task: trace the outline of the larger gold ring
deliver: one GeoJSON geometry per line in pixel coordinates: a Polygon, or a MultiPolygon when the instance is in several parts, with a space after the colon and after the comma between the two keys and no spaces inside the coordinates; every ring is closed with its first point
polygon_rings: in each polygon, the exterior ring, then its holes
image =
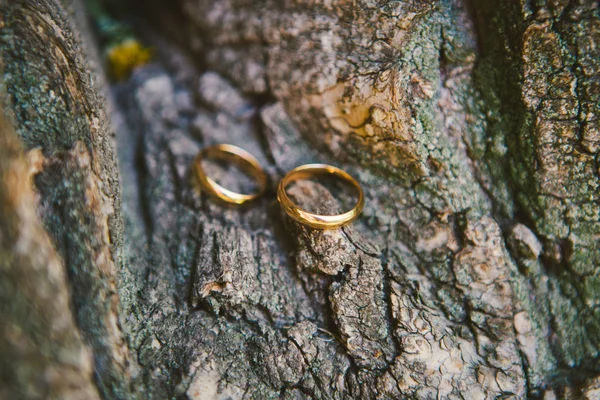
{"type": "Polygon", "coordinates": [[[290,217],[296,221],[318,229],[334,229],[347,224],[353,221],[359,216],[363,209],[364,205],[364,197],[362,189],[359,183],[354,178],[344,171],[336,167],[324,164],[308,164],[296,168],[287,173],[283,179],[279,182],[277,198],[283,208],[290,217]],[[358,192],[358,202],[352,210],[338,215],[321,215],[310,212],[301,208],[293,203],[288,196],[286,192],[286,187],[293,182],[299,180],[307,179],[319,175],[333,175],[351,184],[358,192]]]}
{"type": "Polygon", "coordinates": [[[257,198],[266,190],[267,184],[267,176],[265,172],[257,159],[246,151],[236,146],[228,144],[221,144],[203,149],[197,156],[195,160],[196,170],[196,175],[201,188],[214,198],[233,204],[241,205],[257,198]],[[258,192],[247,194],[237,193],[223,187],[210,178],[206,176],[201,164],[202,160],[208,158],[225,160],[233,162],[257,181],[258,187],[258,192]]]}

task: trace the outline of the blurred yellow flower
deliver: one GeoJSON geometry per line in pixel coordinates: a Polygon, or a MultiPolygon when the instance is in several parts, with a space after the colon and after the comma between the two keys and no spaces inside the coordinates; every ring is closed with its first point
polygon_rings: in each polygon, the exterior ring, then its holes
{"type": "Polygon", "coordinates": [[[127,78],[136,67],[146,64],[151,59],[152,53],[151,49],[144,46],[134,39],[128,39],[108,49],[107,55],[109,67],[109,71],[112,77],[116,80],[121,80],[127,78]]]}

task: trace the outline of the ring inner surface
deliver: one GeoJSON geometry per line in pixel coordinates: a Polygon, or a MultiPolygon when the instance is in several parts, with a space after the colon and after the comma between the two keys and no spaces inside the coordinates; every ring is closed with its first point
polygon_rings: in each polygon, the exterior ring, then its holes
{"type": "Polygon", "coordinates": [[[359,189],[357,183],[335,171],[323,169],[312,169],[308,170],[303,170],[295,172],[289,176],[283,183],[285,195],[294,206],[301,210],[312,214],[321,216],[336,215],[341,215],[351,211],[359,203],[356,198],[359,194],[359,189]],[[326,188],[337,201],[350,210],[344,211],[340,209],[338,214],[321,214],[307,209],[292,201],[287,193],[287,189],[291,184],[301,180],[306,180],[320,184],[326,188]],[[331,179],[332,184],[324,184],[321,179],[314,179],[323,177],[331,179]],[[351,203],[348,199],[354,196],[354,202],[351,203]],[[337,186],[334,191],[330,189],[332,185],[337,186]],[[347,188],[348,186],[352,188],[352,195],[347,188]],[[352,204],[349,208],[348,204],[352,204]]]}
{"type": "Polygon", "coordinates": [[[254,195],[260,193],[266,185],[266,178],[264,172],[251,161],[244,158],[238,155],[229,153],[221,150],[206,151],[201,157],[200,161],[201,165],[200,167],[209,183],[217,186],[228,191],[234,191],[243,194],[254,195]]]}

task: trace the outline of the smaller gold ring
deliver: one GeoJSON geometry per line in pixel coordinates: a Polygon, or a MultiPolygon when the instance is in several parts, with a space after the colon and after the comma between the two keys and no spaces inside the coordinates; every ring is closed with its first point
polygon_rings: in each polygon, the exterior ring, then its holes
{"type": "Polygon", "coordinates": [[[280,182],[278,188],[277,198],[283,208],[290,217],[296,221],[318,229],[334,229],[347,224],[353,221],[359,216],[363,209],[364,205],[364,197],[362,189],[359,183],[350,175],[344,171],[336,167],[324,164],[308,164],[298,167],[288,172],[280,182]],[[298,180],[307,179],[317,175],[333,175],[351,184],[358,192],[358,201],[352,210],[338,215],[323,215],[312,213],[299,207],[291,201],[286,192],[286,187],[291,183],[298,180]]]}
{"type": "Polygon", "coordinates": [[[267,184],[267,176],[259,162],[256,158],[246,151],[236,146],[228,144],[221,144],[205,148],[195,157],[196,175],[201,188],[213,197],[226,202],[239,205],[246,203],[255,199],[261,195],[266,190],[267,184]],[[236,193],[223,187],[210,178],[206,176],[201,164],[202,160],[208,158],[225,160],[233,162],[257,181],[259,191],[249,194],[236,193]]]}

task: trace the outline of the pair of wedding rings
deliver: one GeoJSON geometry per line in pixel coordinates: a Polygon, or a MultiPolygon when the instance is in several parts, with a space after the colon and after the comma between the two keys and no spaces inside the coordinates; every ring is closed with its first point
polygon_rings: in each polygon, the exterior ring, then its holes
{"type": "MultiPolygon", "coordinates": [[[[314,228],[323,229],[335,229],[353,221],[361,214],[364,204],[364,196],[361,186],[354,178],[344,171],[336,167],[324,164],[306,164],[293,169],[282,178],[278,186],[277,199],[288,215],[296,221],[314,228]],[[323,215],[310,212],[293,203],[286,191],[287,186],[296,181],[324,175],[334,176],[352,185],[358,191],[358,201],[352,210],[336,215],[323,215]]],[[[228,144],[220,144],[202,150],[195,159],[195,170],[200,186],[206,193],[219,200],[232,204],[241,205],[256,199],[264,193],[267,187],[267,175],[257,159],[246,151],[236,146],[228,144]],[[257,181],[258,190],[249,194],[238,193],[225,188],[206,175],[202,165],[202,160],[208,158],[229,161],[234,163],[257,181]]]]}

